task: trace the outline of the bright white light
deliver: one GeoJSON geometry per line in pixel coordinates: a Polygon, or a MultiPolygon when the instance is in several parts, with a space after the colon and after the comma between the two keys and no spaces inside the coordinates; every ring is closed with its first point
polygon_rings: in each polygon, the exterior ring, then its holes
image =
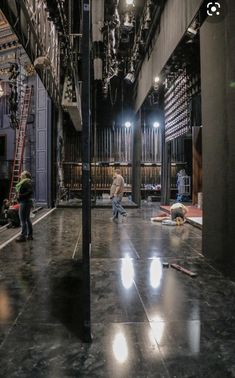
{"type": "Polygon", "coordinates": [[[160,77],[158,76],[157,75],[154,79],[154,83],[156,83],[156,84],[160,82],[160,77]]]}
{"type": "Polygon", "coordinates": [[[129,5],[134,5],[134,0],[126,0],[126,4],[129,5]]]}
{"type": "Polygon", "coordinates": [[[151,263],[150,268],[150,282],[151,286],[155,289],[159,287],[160,285],[161,280],[162,276],[162,266],[160,260],[154,258],[151,263]]]}
{"type": "Polygon", "coordinates": [[[153,321],[150,322],[150,324],[154,337],[158,344],[160,344],[164,331],[165,326],[165,322],[163,320],[159,315],[155,315],[153,321]]]}
{"type": "Polygon", "coordinates": [[[125,289],[130,289],[133,284],[134,274],[133,262],[132,261],[129,256],[127,256],[122,260],[121,275],[122,282],[125,289]]]}
{"type": "Polygon", "coordinates": [[[127,121],[125,123],[125,127],[127,128],[131,127],[131,122],[127,121]]]}
{"type": "Polygon", "coordinates": [[[154,122],[153,125],[154,128],[159,128],[160,127],[160,123],[158,122],[154,122]]]}
{"type": "Polygon", "coordinates": [[[113,342],[113,347],[112,345],[114,355],[116,359],[119,363],[123,363],[127,360],[128,356],[128,348],[125,336],[121,333],[117,333],[119,334],[116,334],[113,342]]]}

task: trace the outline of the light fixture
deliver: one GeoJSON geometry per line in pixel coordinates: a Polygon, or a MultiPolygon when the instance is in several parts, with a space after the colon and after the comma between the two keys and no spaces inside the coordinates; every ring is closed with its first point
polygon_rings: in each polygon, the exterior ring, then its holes
{"type": "Polygon", "coordinates": [[[129,13],[127,12],[124,17],[124,21],[123,25],[126,26],[124,27],[130,30],[134,27],[133,20],[129,13]]]}
{"type": "Polygon", "coordinates": [[[188,33],[194,36],[195,35],[197,34],[197,30],[196,30],[191,27],[190,26],[187,30],[188,33]]]}
{"type": "Polygon", "coordinates": [[[130,5],[134,6],[134,0],[126,0],[126,4],[129,6],[130,5]]]}
{"type": "Polygon", "coordinates": [[[153,125],[154,128],[159,128],[160,127],[160,123],[158,122],[154,122],[153,125]]]}
{"type": "Polygon", "coordinates": [[[133,73],[132,72],[128,72],[124,79],[125,80],[127,84],[133,84],[135,80],[135,77],[133,73]]]}
{"type": "Polygon", "coordinates": [[[160,78],[161,77],[157,76],[155,77],[154,78],[154,83],[157,84],[160,82],[160,78]]]}
{"type": "Polygon", "coordinates": [[[126,121],[124,125],[126,128],[130,128],[131,126],[131,122],[130,121],[126,121]]]}
{"type": "Polygon", "coordinates": [[[153,82],[153,87],[156,92],[159,88],[160,82],[161,81],[159,76],[155,76],[153,82]]]}
{"type": "Polygon", "coordinates": [[[133,84],[135,80],[135,78],[134,71],[135,73],[134,67],[134,63],[132,59],[130,62],[130,68],[127,74],[124,78],[124,80],[125,80],[127,84],[133,84]]]}

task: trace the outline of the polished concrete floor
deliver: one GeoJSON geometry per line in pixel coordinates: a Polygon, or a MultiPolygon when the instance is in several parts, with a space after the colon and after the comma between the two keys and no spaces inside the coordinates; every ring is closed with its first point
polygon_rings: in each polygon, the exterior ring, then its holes
{"type": "Polygon", "coordinates": [[[81,209],[57,209],[34,226],[35,241],[18,244],[13,241],[0,251],[0,377],[48,377],[52,378],[77,377],[153,377],[172,378],[191,377],[216,378],[235,377],[235,283],[213,267],[201,254],[201,230],[187,224],[181,227],[171,227],[149,222],[151,217],[157,214],[157,210],[151,203],[140,209],[130,209],[128,218],[123,222],[115,223],[110,220],[111,209],[92,209],[91,301],[91,320],[93,339],[92,344],[84,344],[81,339],[81,320],[82,314],[81,291],[81,209]],[[193,278],[171,268],[163,268],[162,262],[177,263],[197,273],[197,277],[193,278]]]}

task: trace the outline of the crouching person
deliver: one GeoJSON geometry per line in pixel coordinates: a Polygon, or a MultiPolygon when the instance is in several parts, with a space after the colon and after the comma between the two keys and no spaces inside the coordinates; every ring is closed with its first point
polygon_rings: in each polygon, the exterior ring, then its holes
{"type": "Polygon", "coordinates": [[[20,205],[18,203],[14,203],[14,204],[10,206],[7,212],[7,219],[9,224],[8,224],[7,228],[16,228],[20,226],[19,211],[20,205]]]}
{"type": "Polygon", "coordinates": [[[188,208],[181,203],[177,202],[178,203],[173,204],[170,209],[171,215],[171,220],[177,222],[177,224],[181,224],[185,223],[186,219],[186,215],[188,211],[188,208]]]}

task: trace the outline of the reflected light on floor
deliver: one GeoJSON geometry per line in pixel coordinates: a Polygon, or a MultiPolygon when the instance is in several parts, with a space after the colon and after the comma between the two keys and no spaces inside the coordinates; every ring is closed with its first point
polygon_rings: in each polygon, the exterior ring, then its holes
{"type": "Polygon", "coordinates": [[[129,256],[126,256],[122,261],[121,273],[121,277],[123,285],[126,289],[130,289],[133,283],[134,277],[134,270],[133,263],[129,256]]]}
{"type": "Polygon", "coordinates": [[[154,258],[151,263],[150,268],[150,282],[151,286],[155,289],[159,287],[160,285],[161,280],[162,276],[162,265],[159,259],[156,259],[154,258]]]}
{"type": "Polygon", "coordinates": [[[201,329],[200,322],[201,321],[195,321],[193,322],[189,322],[188,327],[188,333],[190,349],[192,354],[194,355],[198,355],[200,352],[200,336],[201,332],[200,327],[201,329]]]}
{"type": "Polygon", "coordinates": [[[9,297],[7,292],[4,288],[0,286],[0,323],[4,323],[10,321],[10,320],[12,313],[12,309],[11,309],[9,297]]]}
{"type": "Polygon", "coordinates": [[[192,354],[197,355],[200,353],[200,345],[201,331],[200,312],[200,307],[198,301],[194,301],[191,311],[191,317],[192,321],[189,321],[188,326],[188,334],[190,349],[192,354]],[[199,320],[194,320],[197,319],[199,320]]]}
{"type": "MultiPolygon", "coordinates": [[[[176,247],[180,245],[181,243],[181,239],[177,236],[171,235],[171,245],[174,247],[176,247]]],[[[181,226],[177,227],[180,228],[180,227],[181,226]]]]}
{"type": "Polygon", "coordinates": [[[163,320],[159,315],[155,315],[150,323],[151,328],[152,330],[152,332],[150,330],[149,336],[150,342],[152,339],[152,334],[153,332],[154,337],[158,344],[160,344],[162,337],[164,332],[165,324],[163,321],[163,320]]]}
{"type": "Polygon", "coordinates": [[[128,356],[128,348],[125,336],[121,333],[117,333],[119,334],[116,334],[113,342],[113,347],[112,345],[114,355],[117,361],[122,364],[123,363],[127,360],[128,356]]]}

